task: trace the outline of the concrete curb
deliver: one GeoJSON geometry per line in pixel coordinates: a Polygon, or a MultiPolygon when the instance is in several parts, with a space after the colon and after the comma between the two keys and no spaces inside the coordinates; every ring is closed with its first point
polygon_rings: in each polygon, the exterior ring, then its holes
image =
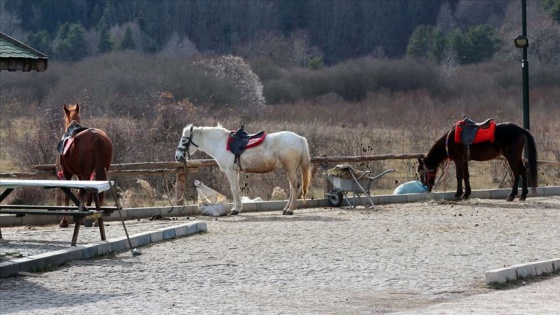
{"type": "Polygon", "coordinates": [[[515,265],[503,268],[494,269],[490,270],[485,273],[485,280],[487,284],[493,284],[497,283],[499,284],[537,276],[551,274],[556,272],[560,272],[560,257],[555,259],[547,260],[515,265]]]}
{"type": "MultiPolygon", "coordinates": [[[[73,260],[87,259],[113,252],[132,250],[126,236],[99,242],[86,244],[27,257],[6,261],[0,263],[0,278],[16,275],[20,272],[34,272],[42,270],[51,266],[58,266],[73,260]]],[[[131,244],[133,248],[140,247],[148,244],[204,232],[207,232],[207,223],[203,221],[195,221],[190,223],[129,235],[131,244]]]]}

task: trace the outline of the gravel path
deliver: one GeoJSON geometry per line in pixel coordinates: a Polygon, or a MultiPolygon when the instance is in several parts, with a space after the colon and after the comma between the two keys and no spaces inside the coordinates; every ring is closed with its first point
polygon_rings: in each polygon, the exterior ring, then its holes
{"type": "MultiPolygon", "coordinates": [[[[516,314],[552,314],[560,308],[560,277],[551,277],[539,282],[532,281],[513,289],[496,291],[484,285],[484,271],[515,264],[560,257],[560,196],[530,198],[525,202],[477,199],[456,203],[442,202],[378,205],[375,212],[368,209],[321,208],[297,210],[295,216],[282,216],[280,211],[242,214],[215,219],[206,217],[209,232],[143,247],[143,255],[134,257],[127,252],[92,260],[76,261],[58,269],[35,277],[20,277],[0,279],[0,314],[9,314],[124,314],[382,314],[394,312],[405,314],[516,314]]],[[[184,222],[185,217],[174,222],[184,222]]]]}

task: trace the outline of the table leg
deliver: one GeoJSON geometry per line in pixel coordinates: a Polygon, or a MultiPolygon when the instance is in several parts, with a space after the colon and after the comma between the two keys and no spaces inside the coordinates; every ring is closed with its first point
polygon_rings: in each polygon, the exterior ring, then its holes
{"type": "Polygon", "coordinates": [[[78,235],[80,227],[81,224],[83,219],[80,217],[81,218],[76,218],[74,219],[75,223],[74,231],[72,239],[71,246],[76,246],[78,235]]]}
{"type": "Polygon", "coordinates": [[[97,219],[98,221],[99,228],[101,237],[101,240],[104,241],[106,240],[106,236],[104,226],[104,221],[102,217],[101,217],[97,219]]]}
{"type": "Polygon", "coordinates": [[[95,192],[91,195],[93,195],[94,202],[96,209],[96,211],[100,211],[101,209],[100,210],[101,203],[100,205],[99,193],[97,192],[95,192]]]}
{"type": "Polygon", "coordinates": [[[78,207],[82,203],[70,189],[65,187],[60,187],[60,189],[75,203],[78,207]]]}
{"type": "Polygon", "coordinates": [[[0,202],[4,200],[14,189],[12,188],[8,188],[4,190],[0,196],[0,202]]]}

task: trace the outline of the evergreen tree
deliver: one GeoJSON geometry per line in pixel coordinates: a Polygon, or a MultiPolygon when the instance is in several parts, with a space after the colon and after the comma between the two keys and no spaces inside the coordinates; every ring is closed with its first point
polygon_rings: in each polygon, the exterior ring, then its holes
{"type": "Polygon", "coordinates": [[[445,47],[445,39],[443,33],[433,26],[421,25],[412,33],[407,48],[407,56],[419,58],[420,57],[428,58],[437,62],[441,61],[445,47]]]}
{"type": "Polygon", "coordinates": [[[465,46],[465,38],[463,34],[460,29],[454,29],[448,33],[446,37],[446,46],[448,51],[455,54],[459,60],[459,63],[463,64],[465,57],[466,53],[464,48],[465,46]]]}
{"type": "Polygon", "coordinates": [[[51,40],[49,35],[47,31],[43,30],[36,33],[33,33],[27,36],[27,43],[32,47],[45,54],[48,56],[52,53],[51,44],[51,40]]]}
{"type": "Polygon", "coordinates": [[[110,37],[108,27],[106,24],[103,24],[100,29],[99,34],[99,41],[97,49],[98,53],[102,53],[100,54],[106,53],[112,50],[113,48],[113,44],[110,37]]]}
{"type": "Polygon", "coordinates": [[[125,32],[124,38],[120,45],[120,49],[125,50],[129,49],[133,50],[136,48],[132,34],[132,30],[131,30],[130,26],[128,26],[125,32]]]}
{"type": "Polygon", "coordinates": [[[419,25],[413,33],[410,38],[407,48],[407,55],[411,57],[417,57],[415,58],[423,57],[427,57],[431,45],[430,40],[432,32],[434,32],[434,27],[425,25],[419,25]]]}
{"type": "Polygon", "coordinates": [[[466,53],[464,59],[465,63],[475,63],[491,59],[494,55],[497,49],[499,42],[496,30],[492,27],[488,25],[476,25],[470,27],[465,35],[466,53]]]}
{"type": "Polygon", "coordinates": [[[560,0],[541,0],[540,3],[541,7],[545,9],[548,13],[551,18],[552,19],[558,22],[560,22],[560,0]]]}
{"type": "Polygon", "coordinates": [[[77,61],[88,55],[88,48],[85,34],[86,34],[84,27],[79,23],[65,23],[59,28],[58,35],[58,39],[59,41],[55,48],[55,56],[59,59],[69,61],[77,61]]]}

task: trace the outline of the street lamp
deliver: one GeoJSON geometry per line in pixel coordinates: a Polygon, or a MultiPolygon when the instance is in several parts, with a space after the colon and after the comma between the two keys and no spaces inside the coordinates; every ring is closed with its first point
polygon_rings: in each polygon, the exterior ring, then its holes
{"type": "Polygon", "coordinates": [[[514,39],[514,43],[516,47],[522,49],[522,57],[521,64],[522,68],[523,90],[523,125],[524,129],[528,130],[530,129],[529,106],[529,64],[527,56],[527,49],[529,45],[527,34],[526,11],[526,0],[521,0],[522,18],[522,34],[518,36],[514,39]]]}
{"type": "Polygon", "coordinates": [[[529,45],[528,39],[526,35],[518,35],[514,40],[515,47],[520,48],[527,48],[529,45]]]}

